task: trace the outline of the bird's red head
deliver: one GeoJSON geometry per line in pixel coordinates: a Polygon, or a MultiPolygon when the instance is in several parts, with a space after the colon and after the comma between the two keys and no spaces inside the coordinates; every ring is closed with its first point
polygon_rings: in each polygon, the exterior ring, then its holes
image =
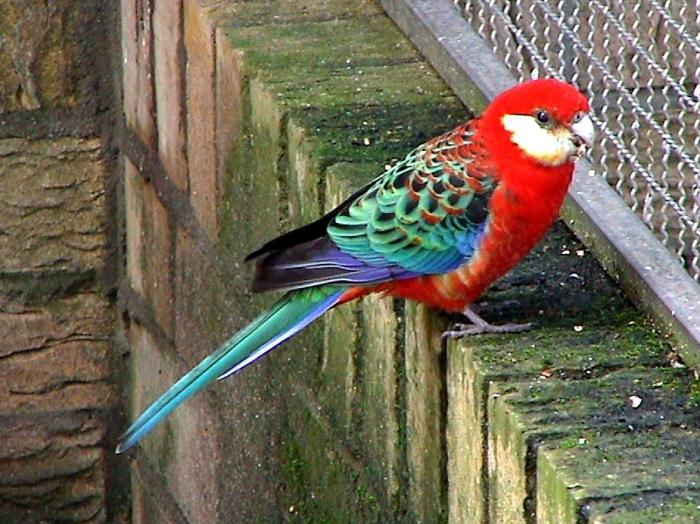
{"type": "Polygon", "coordinates": [[[494,99],[483,115],[483,126],[489,129],[487,134],[495,140],[490,146],[513,154],[525,161],[536,163],[543,167],[556,167],[571,163],[584,145],[591,145],[594,137],[594,128],[588,113],[590,109],[587,99],[573,86],[555,79],[541,79],[526,82],[504,92],[494,99]]]}

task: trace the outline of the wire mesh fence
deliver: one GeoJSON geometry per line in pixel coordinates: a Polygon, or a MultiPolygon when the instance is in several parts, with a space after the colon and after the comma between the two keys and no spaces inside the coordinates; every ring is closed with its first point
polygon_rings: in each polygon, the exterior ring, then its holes
{"type": "Polygon", "coordinates": [[[463,16],[500,57],[519,80],[547,76],[555,76],[574,83],[590,97],[601,139],[592,152],[592,161],[626,202],[680,261],[696,281],[700,281],[700,101],[700,1],[666,0],[453,0],[463,16]]]}

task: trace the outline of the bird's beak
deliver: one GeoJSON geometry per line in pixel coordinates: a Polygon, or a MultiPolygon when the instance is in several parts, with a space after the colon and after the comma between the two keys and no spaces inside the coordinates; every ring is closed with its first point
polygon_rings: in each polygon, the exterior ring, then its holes
{"type": "Polygon", "coordinates": [[[570,128],[572,133],[574,136],[574,141],[580,150],[584,148],[584,145],[591,147],[595,138],[595,129],[592,121],[589,115],[585,114],[578,122],[571,124],[570,128]]]}

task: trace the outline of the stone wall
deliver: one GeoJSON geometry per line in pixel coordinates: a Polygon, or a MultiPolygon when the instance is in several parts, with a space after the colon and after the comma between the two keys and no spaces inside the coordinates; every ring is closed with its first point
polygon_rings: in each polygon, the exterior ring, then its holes
{"type": "MultiPolygon", "coordinates": [[[[564,225],[560,225],[522,266],[485,296],[480,308],[493,321],[534,320],[540,325],[531,333],[443,344],[440,335],[450,319],[416,305],[373,297],[331,312],[303,335],[231,379],[212,386],[180,408],[130,455],[133,522],[526,522],[644,522],[662,515],[689,515],[696,508],[697,492],[691,478],[698,449],[692,414],[696,389],[687,370],[668,366],[669,349],[640,314],[630,306],[564,225]],[[685,452],[670,448],[673,437],[684,443],[685,452]]],[[[123,0],[121,6],[125,128],[123,140],[126,270],[118,288],[122,327],[130,345],[130,419],[271,300],[248,293],[251,268],[241,262],[246,254],[277,233],[320,216],[417,144],[469,117],[468,112],[373,1],[173,1],[167,5],[147,0],[123,0]]]]}
{"type": "Polygon", "coordinates": [[[119,353],[115,339],[115,313],[113,293],[117,263],[115,239],[117,235],[115,186],[116,160],[112,142],[117,123],[113,114],[115,57],[114,14],[105,2],[66,1],[48,2],[0,1],[0,238],[0,522],[100,522],[118,518],[124,505],[118,465],[109,450],[120,425],[119,353]]]}

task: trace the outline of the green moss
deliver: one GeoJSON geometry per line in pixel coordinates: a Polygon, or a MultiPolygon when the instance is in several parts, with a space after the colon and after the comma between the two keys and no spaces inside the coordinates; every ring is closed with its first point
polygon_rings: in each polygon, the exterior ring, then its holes
{"type": "MultiPolygon", "coordinates": [[[[223,275],[231,275],[226,292],[235,297],[242,313],[262,305],[241,293],[247,286],[248,271],[232,263],[280,229],[315,217],[334,200],[381,173],[385,165],[402,157],[414,146],[466,119],[466,111],[394,26],[383,16],[360,17],[351,2],[334,3],[325,13],[320,0],[310,7],[312,21],[303,13],[279,5],[280,25],[267,18],[275,10],[270,2],[235,3],[234,22],[251,27],[232,27],[228,36],[235,48],[243,51],[245,123],[232,159],[222,240],[223,275]],[[327,20],[347,7],[353,11],[341,20],[327,20]]],[[[474,338],[462,342],[478,382],[499,395],[500,421],[518,455],[512,462],[519,467],[525,494],[529,474],[525,460],[533,445],[541,445],[551,466],[549,473],[570,516],[580,509],[585,496],[621,496],[614,486],[624,484],[624,489],[677,489],[669,484],[672,456],[662,451],[677,438],[692,451],[696,445],[692,437],[677,428],[689,422],[700,395],[686,373],[663,368],[668,348],[561,223],[513,273],[495,285],[484,298],[483,313],[493,321],[528,319],[541,324],[533,331],[520,335],[474,338]],[[646,463],[662,471],[658,480],[643,471],[646,463]],[[629,407],[629,397],[636,394],[644,399],[639,409],[629,407]],[[605,476],[632,474],[625,484],[605,476]],[[640,451],[625,449],[626,441],[640,451]],[[669,421],[679,426],[669,433],[669,421]]],[[[395,519],[409,509],[406,457],[400,458],[399,505],[392,508],[364,462],[362,436],[372,433],[359,425],[352,390],[365,391],[360,371],[341,387],[335,384],[355,357],[334,346],[333,369],[325,376],[320,366],[322,346],[320,331],[311,331],[295,344],[301,351],[271,358],[274,378],[290,385],[281,444],[284,488],[281,499],[292,521],[328,522],[388,520],[387,510],[395,519]],[[293,397],[301,389],[323,408],[321,413],[309,413],[309,404],[293,397]]],[[[403,456],[409,446],[405,412],[412,409],[401,397],[407,381],[402,361],[396,369],[401,414],[396,448],[403,456]]],[[[681,482],[689,482],[690,469],[683,465],[681,482]]],[[[342,320],[354,329],[354,315],[342,320]]],[[[473,394],[482,403],[484,390],[473,394]]]]}
{"type": "MultiPolygon", "coordinates": [[[[601,377],[588,380],[568,380],[546,379],[492,384],[493,403],[501,408],[492,411],[490,426],[493,435],[509,435],[508,453],[497,460],[507,460],[520,445],[538,446],[538,517],[544,522],[574,523],[588,500],[625,496],[639,492],[639,499],[655,491],[668,493],[692,485],[700,450],[700,442],[693,429],[695,412],[684,407],[694,384],[693,378],[684,370],[666,369],[637,369],[631,368],[609,373],[601,377]],[[641,398],[639,406],[630,403],[633,396],[641,398]]],[[[505,464],[498,463],[495,469],[508,469],[505,464]]],[[[521,464],[521,474],[525,475],[525,466],[521,464]]]]}
{"type": "Polygon", "coordinates": [[[296,24],[343,19],[351,17],[366,18],[385,14],[377,2],[365,0],[353,2],[340,2],[332,0],[305,0],[302,6],[297,0],[260,0],[252,2],[225,2],[210,9],[209,14],[212,19],[223,19],[230,28],[241,28],[249,26],[258,27],[262,24],[296,24]]]}
{"type": "Polygon", "coordinates": [[[657,492],[617,498],[610,500],[592,501],[587,505],[585,514],[589,521],[602,521],[608,524],[688,524],[700,521],[700,494],[690,490],[681,490],[671,493],[657,492]]]}
{"type": "Polygon", "coordinates": [[[384,105],[347,105],[332,109],[323,110],[309,107],[295,112],[293,117],[310,131],[310,138],[315,140],[318,145],[314,150],[314,154],[324,166],[334,162],[348,162],[375,163],[382,166],[402,158],[414,147],[424,142],[428,139],[449,129],[466,119],[466,113],[455,98],[432,99],[427,97],[413,105],[398,101],[384,105]]]}
{"type": "Polygon", "coordinates": [[[295,408],[289,419],[282,442],[283,467],[282,472],[282,502],[286,508],[295,508],[290,513],[293,521],[338,523],[347,522],[382,522],[386,517],[381,502],[363,469],[359,469],[351,460],[347,450],[343,449],[316,417],[308,412],[301,403],[293,402],[295,408]]]}
{"type": "Polygon", "coordinates": [[[574,524],[578,522],[577,516],[578,510],[576,501],[567,488],[571,483],[561,478],[561,472],[552,466],[545,453],[538,453],[537,458],[537,522],[544,524],[574,524]]]}
{"type": "Polygon", "coordinates": [[[233,48],[245,51],[248,64],[259,71],[279,71],[282,75],[295,70],[301,78],[317,71],[331,72],[371,64],[383,64],[423,60],[420,55],[394,24],[384,17],[370,17],[292,24],[277,24],[257,26],[248,28],[232,28],[228,35],[233,48]]]}
{"type": "Polygon", "coordinates": [[[696,380],[693,383],[690,389],[685,407],[693,410],[700,408],[700,382],[696,380]]]}
{"type": "Polygon", "coordinates": [[[641,428],[632,426],[628,428],[600,430],[586,429],[578,433],[578,438],[587,442],[584,447],[562,448],[558,439],[548,440],[543,449],[559,478],[568,479],[571,493],[577,499],[615,497],[635,493],[641,494],[656,491],[671,493],[675,490],[681,490],[693,484],[696,477],[696,462],[700,443],[691,430],[667,426],[641,428]]]}

